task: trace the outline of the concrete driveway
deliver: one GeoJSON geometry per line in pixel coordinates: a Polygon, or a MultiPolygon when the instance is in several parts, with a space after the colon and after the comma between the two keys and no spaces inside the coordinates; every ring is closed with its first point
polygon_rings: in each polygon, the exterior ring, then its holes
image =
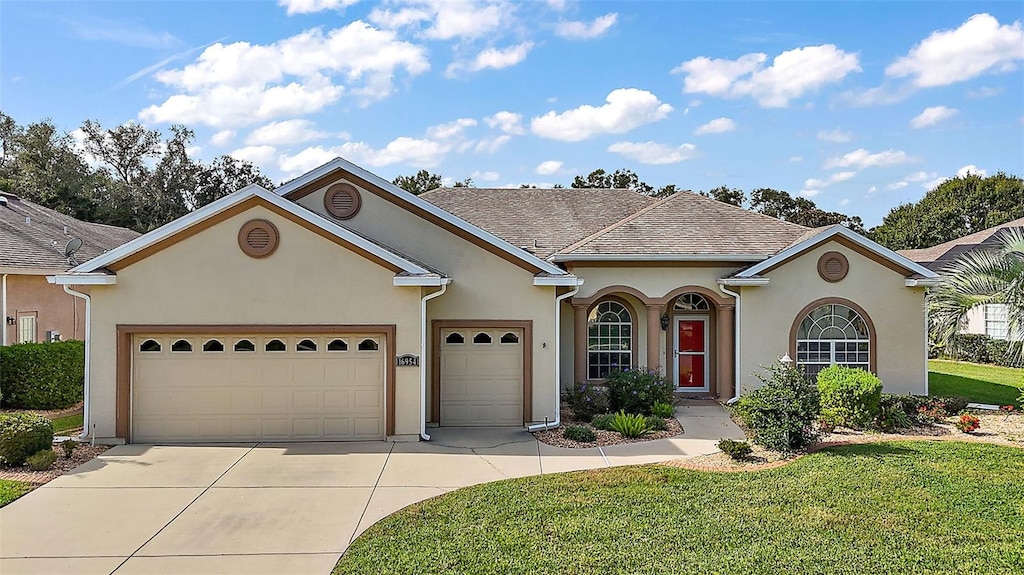
{"type": "Polygon", "coordinates": [[[355,537],[378,520],[406,506],[461,487],[515,477],[612,466],[655,462],[714,452],[717,439],[740,431],[716,429],[725,423],[710,409],[705,415],[694,411],[687,434],[675,438],[599,449],[563,449],[541,444],[522,429],[434,429],[432,442],[405,443],[370,442],[362,443],[260,444],[213,446],[118,446],[0,510],[0,574],[41,573],[109,574],[164,573],[328,574],[355,537]]]}

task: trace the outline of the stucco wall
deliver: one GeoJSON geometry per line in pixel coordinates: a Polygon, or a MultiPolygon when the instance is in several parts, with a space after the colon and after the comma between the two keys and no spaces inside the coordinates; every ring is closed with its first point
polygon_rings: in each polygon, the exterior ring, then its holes
{"type": "Polygon", "coordinates": [[[763,373],[761,366],[769,365],[788,352],[790,330],[800,311],[813,301],[828,297],[837,297],[851,300],[862,307],[875,326],[877,341],[872,342],[877,351],[877,375],[881,378],[886,392],[923,394],[926,390],[924,303],[924,288],[909,288],[904,285],[905,276],[834,242],[827,242],[765,275],[771,279],[768,286],[742,288],[741,305],[741,367],[739,375],[743,388],[752,389],[762,385],[754,374],[763,373]],[[817,274],[818,258],[827,251],[839,251],[849,259],[849,274],[837,283],[828,283],[817,274]]]}
{"type": "MultiPolygon", "coordinates": [[[[115,436],[115,391],[116,324],[133,324],[396,324],[396,354],[420,354],[419,309],[420,288],[392,286],[394,273],[262,207],[254,207],[117,272],[117,286],[93,286],[91,408],[98,438],[115,436]],[[241,252],[236,238],[240,226],[254,218],[268,219],[280,231],[280,244],[275,253],[265,259],[252,259],[241,252]]],[[[419,370],[399,367],[396,371],[396,435],[418,433],[419,370]]]]}
{"type": "Polygon", "coordinates": [[[9,344],[18,343],[18,331],[17,318],[20,313],[36,312],[36,342],[46,341],[46,331],[51,330],[59,331],[63,340],[84,339],[84,304],[81,299],[72,296],[63,291],[62,286],[47,283],[45,275],[7,275],[7,302],[6,315],[15,319],[15,325],[6,325],[5,318],[0,318],[0,323],[7,334],[5,341],[9,344]]]}
{"type": "MultiPolygon", "coordinates": [[[[531,320],[533,324],[533,387],[532,414],[535,421],[554,418],[555,338],[554,304],[555,288],[533,286],[533,272],[523,269],[365,190],[361,190],[362,206],[356,216],[341,223],[399,251],[439,269],[454,280],[445,294],[428,302],[428,320],[531,320]]],[[[326,187],[298,199],[299,204],[329,218],[322,204],[326,187]]],[[[422,362],[429,374],[431,358],[429,354],[422,362]]],[[[432,337],[432,330],[428,330],[428,339],[432,337]]]]}

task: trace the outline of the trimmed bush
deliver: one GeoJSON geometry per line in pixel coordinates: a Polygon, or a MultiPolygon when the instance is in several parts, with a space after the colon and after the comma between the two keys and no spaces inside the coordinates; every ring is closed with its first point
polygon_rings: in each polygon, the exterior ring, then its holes
{"type": "Polygon", "coordinates": [[[809,380],[796,367],[776,364],[767,368],[768,374],[758,376],[764,383],[763,387],[741,396],[737,404],[736,412],[752,432],[754,442],[769,449],[786,452],[806,447],[817,440],[818,434],[814,426],[819,414],[819,393],[816,385],[809,380]]]}
{"type": "Polygon", "coordinates": [[[49,469],[55,461],[57,456],[51,448],[46,450],[42,450],[27,458],[26,462],[31,469],[35,471],[43,471],[49,469]]]}
{"type": "Polygon", "coordinates": [[[662,418],[674,417],[675,412],[673,404],[667,403],[661,403],[659,402],[652,405],[652,415],[662,418]]]}
{"type": "Polygon", "coordinates": [[[983,364],[995,364],[1007,367],[1022,367],[1019,362],[1014,361],[1014,354],[1010,353],[1010,341],[992,338],[986,334],[956,334],[951,337],[942,352],[946,358],[961,361],[983,364]]]}
{"type": "Polygon", "coordinates": [[[878,415],[882,388],[880,379],[866,370],[838,365],[833,365],[820,371],[817,376],[817,385],[820,396],[821,419],[829,423],[857,429],[862,429],[874,421],[878,415]]]}
{"type": "Polygon", "coordinates": [[[59,409],[71,406],[83,399],[84,381],[84,342],[72,341],[45,343],[27,343],[0,347],[0,387],[3,391],[4,406],[25,409],[59,409]]]}
{"type": "Polygon", "coordinates": [[[658,416],[647,416],[646,420],[648,428],[653,431],[668,431],[668,423],[666,419],[658,416]]]}
{"type": "Polygon", "coordinates": [[[738,441],[730,439],[723,439],[718,442],[717,447],[722,451],[728,455],[734,460],[741,460],[748,456],[752,451],[752,447],[745,441],[738,441]]]}
{"type": "Polygon", "coordinates": [[[7,413],[0,415],[0,463],[12,466],[22,465],[28,457],[40,451],[51,448],[53,440],[52,424],[46,417],[30,413],[7,413]]]}
{"type": "Polygon", "coordinates": [[[592,427],[599,430],[612,431],[611,425],[617,415],[608,413],[610,414],[602,414],[597,416],[592,419],[591,424],[592,427]]]}
{"type": "Polygon", "coordinates": [[[566,404],[577,418],[581,420],[588,420],[599,414],[608,412],[609,402],[607,390],[603,387],[582,383],[576,383],[571,389],[566,391],[563,396],[566,404]]]}
{"type": "Polygon", "coordinates": [[[628,414],[621,411],[616,414],[611,424],[612,430],[620,433],[623,437],[630,438],[638,438],[643,436],[649,434],[651,430],[648,426],[647,419],[643,415],[635,414],[628,414]]]}
{"type": "Polygon", "coordinates": [[[662,376],[658,370],[650,370],[640,367],[623,370],[614,370],[608,374],[605,384],[608,392],[610,410],[614,412],[623,411],[629,413],[647,415],[652,413],[653,406],[657,403],[664,403],[671,404],[674,390],[674,385],[672,381],[662,376]]]}
{"type": "Polygon", "coordinates": [[[586,426],[580,425],[567,426],[563,431],[563,436],[567,439],[580,442],[594,442],[596,439],[594,432],[586,426]]]}

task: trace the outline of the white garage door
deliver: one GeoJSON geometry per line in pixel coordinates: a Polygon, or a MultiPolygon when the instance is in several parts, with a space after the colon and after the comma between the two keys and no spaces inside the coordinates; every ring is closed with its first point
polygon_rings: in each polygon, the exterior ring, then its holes
{"type": "Polygon", "coordinates": [[[523,424],[523,329],[442,329],[440,351],[440,424],[446,426],[519,426],[523,424]]]}
{"type": "Polygon", "coordinates": [[[141,334],[133,337],[132,440],[137,443],[174,443],[191,442],[351,440],[384,438],[385,342],[384,335],[187,335],[141,334]]]}

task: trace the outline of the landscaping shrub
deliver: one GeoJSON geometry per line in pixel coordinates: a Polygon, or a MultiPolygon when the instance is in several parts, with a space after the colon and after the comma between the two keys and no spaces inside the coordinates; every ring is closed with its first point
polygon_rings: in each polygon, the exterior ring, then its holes
{"type": "Polygon", "coordinates": [[[819,393],[816,385],[809,380],[795,367],[776,364],[768,368],[768,374],[759,376],[764,383],[763,387],[741,396],[737,404],[736,412],[753,434],[754,442],[769,449],[786,452],[805,447],[816,441],[818,434],[813,425],[819,414],[819,393]]]}
{"type": "Polygon", "coordinates": [[[653,431],[668,431],[668,422],[664,418],[656,416],[646,416],[646,422],[649,429],[653,431]]]}
{"type": "Polygon", "coordinates": [[[566,427],[563,431],[563,436],[567,439],[580,442],[592,442],[596,440],[596,437],[594,433],[589,427],[582,425],[573,425],[566,427]]]}
{"type": "Polygon", "coordinates": [[[609,407],[612,412],[622,411],[644,415],[651,414],[655,403],[671,403],[673,397],[674,387],[672,381],[662,376],[658,370],[651,370],[641,367],[623,370],[613,370],[608,376],[605,382],[608,391],[609,407]]]}
{"type": "Polygon", "coordinates": [[[989,342],[992,338],[985,334],[956,334],[951,336],[945,348],[945,353],[946,357],[960,361],[965,361],[975,363],[991,363],[989,353],[989,342]]]}
{"type": "Polygon", "coordinates": [[[612,430],[611,425],[617,415],[614,414],[606,413],[594,417],[591,422],[591,426],[596,429],[608,431],[612,430]]]}
{"type": "Polygon", "coordinates": [[[7,413],[0,415],[0,463],[12,466],[22,465],[30,455],[51,448],[53,439],[52,426],[50,420],[43,416],[29,413],[7,413]]]}
{"type": "Polygon", "coordinates": [[[49,469],[56,459],[56,455],[52,449],[45,449],[47,450],[42,450],[27,458],[26,462],[31,469],[35,471],[43,471],[49,469]]]}
{"type": "Polygon", "coordinates": [[[61,445],[66,458],[70,459],[72,457],[74,450],[78,447],[78,442],[74,440],[69,439],[62,442],[61,445]]]}
{"type": "Polygon", "coordinates": [[[72,341],[45,343],[27,343],[0,347],[0,387],[3,391],[4,406],[25,409],[58,409],[68,407],[82,400],[84,385],[84,342],[72,341]]]}
{"type": "Polygon", "coordinates": [[[875,421],[876,426],[881,430],[885,432],[893,432],[903,429],[907,429],[913,426],[914,420],[898,405],[882,405],[875,421]]]}
{"type": "Polygon", "coordinates": [[[728,455],[734,460],[741,460],[748,456],[752,451],[752,447],[745,441],[738,441],[730,439],[723,439],[718,442],[717,447],[722,451],[728,455]]]}
{"type": "Polygon", "coordinates": [[[652,405],[651,411],[652,415],[662,418],[667,418],[674,417],[674,406],[669,403],[665,403],[657,402],[652,405]]]}
{"type": "Polygon", "coordinates": [[[980,420],[977,416],[970,414],[962,414],[959,419],[955,423],[955,427],[963,433],[970,433],[980,428],[980,420]]]}
{"type": "Polygon", "coordinates": [[[882,388],[882,384],[878,377],[866,370],[838,365],[833,365],[820,371],[817,377],[817,385],[820,396],[821,418],[831,424],[860,429],[870,424],[878,415],[882,388]]]}
{"type": "Polygon", "coordinates": [[[948,416],[958,415],[966,409],[969,402],[967,398],[958,396],[946,396],[944,397],[933,397],[932,400],[941,403],[946,414],[948,416]]]}
{"type": "Polygon", "coordinates": [[[629,438],[638,438],[648,434],[651,430],[648,426],[646,417],[638,414],[630,414],[620,411],[615,415],[613,420],[610,425],[611,429],[619,433],[624,437],[629,438]]]}
{"type": "Polygon", "coordinates": [[[575,416],[581,420],[588,420],[598,414],[605,413],[609,410],[608,392],[605,388],[584,383],[577,383],[569,390],[565,392],[564,397],[566,403],[575,416]]]}

